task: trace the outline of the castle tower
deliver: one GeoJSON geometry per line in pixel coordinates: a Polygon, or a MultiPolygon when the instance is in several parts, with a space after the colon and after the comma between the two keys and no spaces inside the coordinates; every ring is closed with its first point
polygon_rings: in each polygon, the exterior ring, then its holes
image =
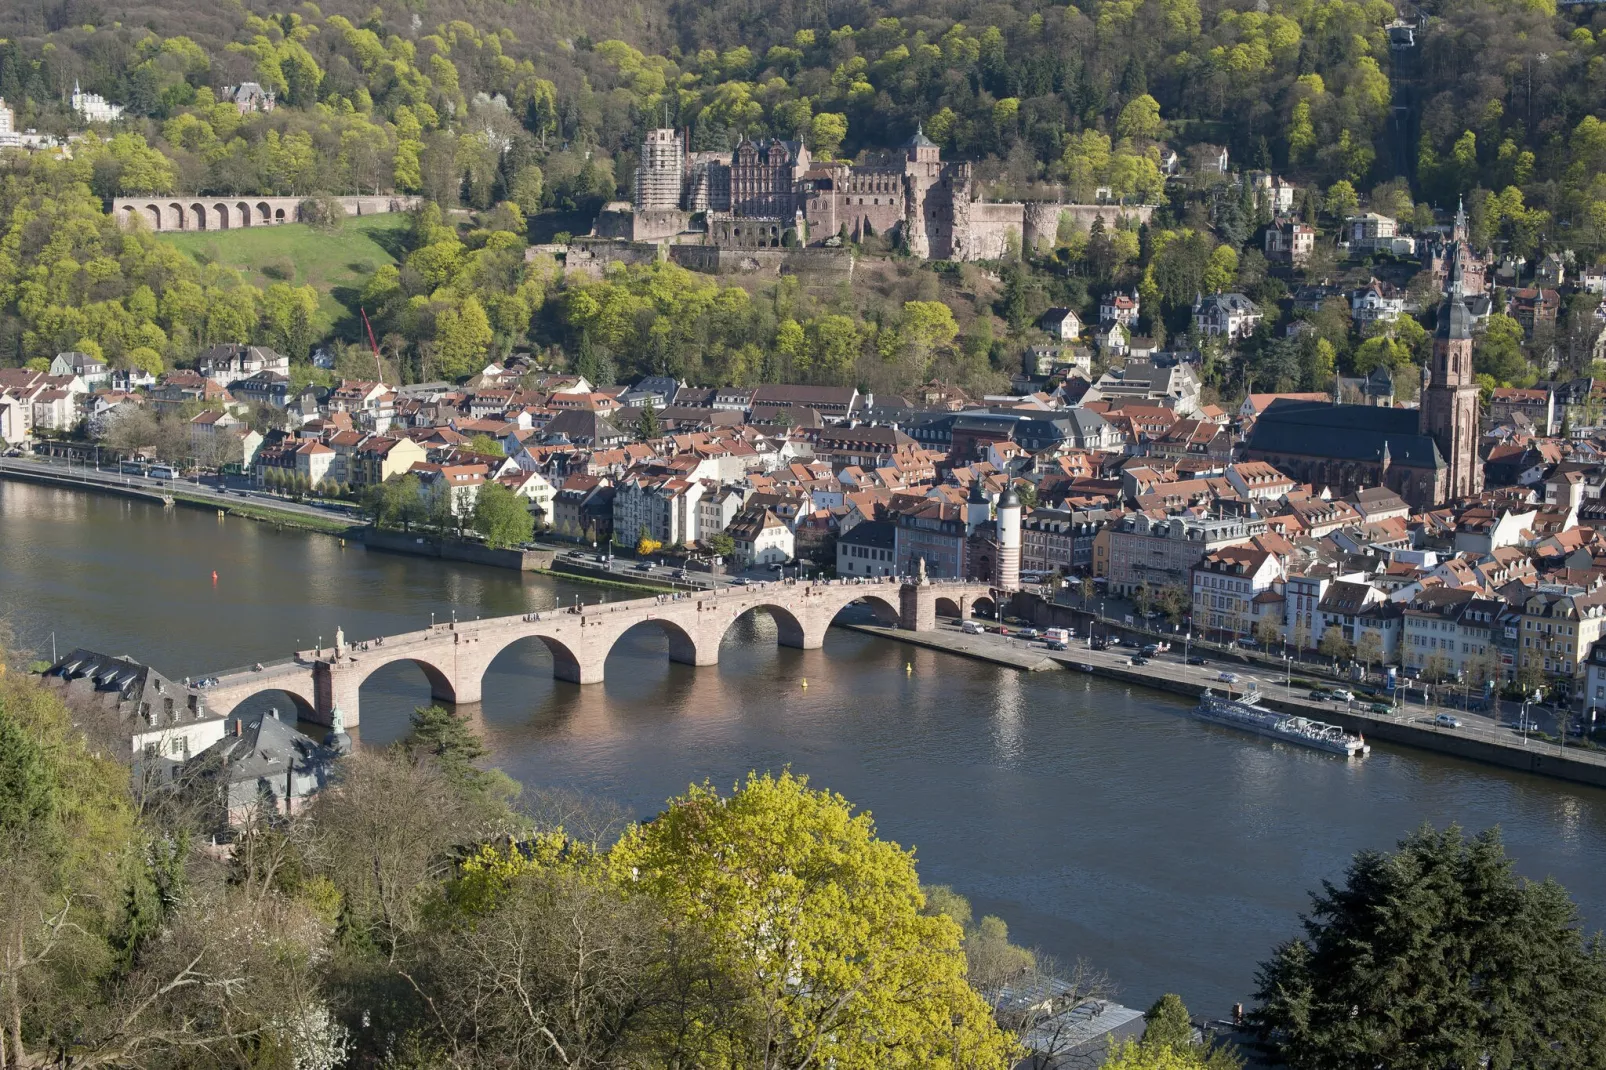
{"type": "Polygon", "coordinates": [[[1419,431],[1433,437],[1449,469],[1443,493],[1446,500],[1475,494],[1482,490],[1483,474],[1477,447],[1479,416],[1479,389],[1472,370],[1472,314],[1463,300],[1459,244],[1451,247],[1449,281],[1439,313],[1434,345],[1420,404],[1419,431]]]}
{"type": "Polygon", "coordinates": [[[1464,198],[1458,198],[1458,209],[1453,221],[1451,238],[1453,242],[1462,243],[1467,242],[1469,232],[1468,221],[1464,206],[1464,198]]]}
{"type": "Polygon", "coordinates": [[[1022,502],[1011,484],[999,499],[997,511],[997,528],[999,548],[996,586],[1004,590],[1017,590],[1020,585],[1020,569],[1022,542],[1022,502]]]}
{"type": "Polygon", "coordinates": [[[670,127],[648,130],[643,146],[635,180],[634,203],[636,210],[673,209],[680,207],[685,164],[684,144],[678,132],[670,127]]]}

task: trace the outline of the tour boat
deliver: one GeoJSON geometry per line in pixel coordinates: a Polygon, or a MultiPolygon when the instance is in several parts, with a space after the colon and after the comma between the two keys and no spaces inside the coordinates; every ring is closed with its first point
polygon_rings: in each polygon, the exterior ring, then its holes
{"type": "Polygon", "coordinates": [[[1267,737],[1353,758],[1367,755],[1370,749],[1363,736],[1347,734],[1341,727],[1290,714],[1280,713],[1261,708],[1258,704],[1261,696],[1253,689],[1237,699],[1217,695],[1207,688],[1202,694],[1194,715],[1202,720],[1258,734],[1267,737]]]}

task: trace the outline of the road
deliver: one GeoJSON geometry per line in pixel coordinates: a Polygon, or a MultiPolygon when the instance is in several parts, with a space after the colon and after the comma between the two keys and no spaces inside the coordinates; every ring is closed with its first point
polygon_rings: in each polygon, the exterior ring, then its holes
{"type": "Polygon", "coordinates": [[[31,458],[0,458],[0,468],[28,472],[44,471],[91,483],[133,487],[163,493],[176,493],[215,502],[222,506],[246,503],[273,509],[282,512],[327,521],[346,520],[356,525],[364,522],[355,506],[340,504],[314,504],[292,501],[255,490],[243,480],[225,488],[217,483],[186,479],[162,480],[75,464],[51,458],[31,458]]]}
{"type": "MultiPolygon", "coordinates": [[[[1177,645],[1173,650],[1150,657],[1146,669],[1162,672],[1167,679],[1184,680],[1223,691],[1228,689],[1240,692],[1252,681],[1265,696],[1292,701],[1316,721],[1336,710],[1345,710],[1431,730],[1507,745],[1515,744],[1561,752],[1559,745],[1524,735],[1509,727],[1509,719],[1498,719],[1494,713],[1472,713],[1411,702],[1394,706],[1391,713],[1370,713],[1368,700],[1342,703],[1311,700],[1309,688],[1291,686],[1288,673],[1257,666],[1249,667],[1192,646],[1177,645]],[[1435,716],[1445,712],[1460,722],[1458,727],[1436,725],[1435,716]],[[1188,665],[1188,656],[1206,659],[1203,665],[1188,665]],[[1219,677],[1226,672],[1236,677],[1230,684],[1219,677]]],[[[1057,661],[1133,668],[1131,660],[1147,637],[1132,637],[1125,627],[1098,622],[1094,635],[1122,635],[1120,645],[1104,650],[1092,649],[1086,628],[1080,629],[1066,651],[1051,651],[1043,640],[1029,640],[995,634],[965,637],[968,644],[991,643],[1003,650],[1037,650],[1057,661]]],[[[1590,761],[1594,753],[1570,747],[1565,752],[1569,757],[1590,761]]],[[[959,623],[946,620],[939,627],[946,632],[958,632],[959,623]]]]}

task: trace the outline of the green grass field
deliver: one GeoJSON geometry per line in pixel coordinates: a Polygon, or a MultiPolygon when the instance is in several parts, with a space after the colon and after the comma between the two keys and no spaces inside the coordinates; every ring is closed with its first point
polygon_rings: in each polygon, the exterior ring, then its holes
{"type": "Polygon", "coordinates": [[[200,232],[166,233],[157,236],[203,263],[216,263],[240,271],[247,280],[263,288],[275,282],[313,286],[320,294],[321,332],[333,331],[355,338],[361,331],[355,320],[355,297],[374,269],[396,262],[410,217],[403,213],[348,218],[339,230],[323,233],[301,223],[200,232]]]}

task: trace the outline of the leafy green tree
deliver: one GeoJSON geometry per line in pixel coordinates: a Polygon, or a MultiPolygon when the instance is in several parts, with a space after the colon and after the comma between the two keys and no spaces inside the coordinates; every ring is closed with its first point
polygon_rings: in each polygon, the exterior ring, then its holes
{"type": "Polygon", "coordinates": [[[499,549],[521,544],[529,541],[534,532],[534,520],[524,500],[498,481],[487,481],[480,489],[473,506],[473,528],[482,535],[489,547],[499,549]]]}
{"type": "Polygon", "coordinates": [[[486,456],[499,457],[505,456],[505,448],[500,440],[487,433],[482,432],[472,435],[466,447],[473,453],[486,456]]]}
{"type": "Polygon", "coordinates": [[[1281,945],[1257,973],[1257,1004],[1249,1016],[1258,1039],[1275,1060],[1297,1070],[1365,1064],[1409,1070],[1450,1067],[1571,1067],[1597,1064],[1606,1042],[1606,959],[1598,940],[1585,941],[1573,902],[1555,881],[1530,882],[1518,877],[1495,829],[1468,840],[1457,826],[1440,831],[1424,826],[1388,852],[1362,851],[1353,860],[1341,885],[1326,884],[1303,923],[1304,935],[1281,945]]]}
{"type": "Polygon", "coordinates": [[[915,1051],[923,1067],[1008,1066],[1016,1048],[965,978],[959,926],[945,916],[927,914],[910,854],[875,835],[874,825],[839,796],[809,789],[806,780],[787,772],[777,776],[751,774],[738,791],[724,796],[707,784],[692,788],[652,822],[630,828],[610,853],[609,864],[622,886],[660,902],[675,933],[700,934],[739,998],[734,1015],[698,1017],[683,1026],[698,1033],[698,1050],[723,1053],[719,1062],[731,1064],[880,1066],[904,1064],[915,1051]]]}
{"type": "Polygon", "coordinates": [[[735,554],[735,543],[733,538],[723,530],[707,536],[703,541],[710,553],[723,558],[728,558],[735,554]]]}

